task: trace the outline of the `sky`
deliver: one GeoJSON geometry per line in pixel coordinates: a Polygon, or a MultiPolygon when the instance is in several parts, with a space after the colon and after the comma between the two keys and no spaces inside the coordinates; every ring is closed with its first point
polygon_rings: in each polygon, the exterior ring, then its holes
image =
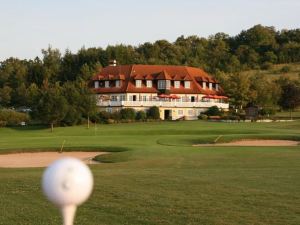
{"type": "Polygon", "coordinates": [[[300,0],[126,0],[16,0],[0,0],[0,61],[10,57],[31,59],[41,55],[41,49],[51,46],[59,49],[63,53],[67,48],[75,53],[82,47],[100,47],[104,48],[108,45],[123,44],[139,45],[145,42],[153,42],[160,39],[165,39],[171,42],[175,41],[177,37],[182,36],[197,35],[203,37],[207,37],[218,32],[223,32],[233,36],[257,24],[261,24],[265,26],[273,26],[278,30],[300,28],[300,0]]]}

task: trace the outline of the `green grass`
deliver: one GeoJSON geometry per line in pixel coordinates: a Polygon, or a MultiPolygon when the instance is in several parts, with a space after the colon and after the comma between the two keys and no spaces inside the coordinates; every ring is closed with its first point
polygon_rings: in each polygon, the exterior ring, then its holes
{"type": "MultiPolygon", "coordinates": [[[[282,139],[300,140],[300,121],[284,123],[221,123],[194,121],[145,123],[106,125],[100,125],[96,128],[87,129],[83,126],[58,128],[52,133],[47,129],[29,127],[25,128],[0,128],[0,152],[59,150],[62,143],[66,139],[65,150],[90,150],[95,151],[104,150],[114,152],[97,158],[102,162],[111,162],[91,166],[95,180],[94,192],[88,202],[79,208],[76,220],[76,225],[116,225],[123,224],[134,225],[203,224],[207,225],[274,224],[300,224],[300,146],[292,147],[191,147],[192,144],[212,142],[220,135],[219,143],[243,138],[282,139]]],[[[0,169],[0,225],[52,225],[61,223],[58,210],[45,200],[41,191],[40,182],[43,169],[0,169]]]]}
{"type": "Polygon", "coordinates": [[[250,70],[242,72],[242,74],[244,74],[253,75],[258,73],[266,75],[271,79],[277,79],[282,75],[294,80],[295,79],[299,79],[300,73],[300,64],[298,63],[291,63],[287,64],[278,64],[271,66],[273,67],[267,70],[250,70]],[[290,69],[290,71],[285,73],[280,70],[285,66],[288,66],[290,69]]]}

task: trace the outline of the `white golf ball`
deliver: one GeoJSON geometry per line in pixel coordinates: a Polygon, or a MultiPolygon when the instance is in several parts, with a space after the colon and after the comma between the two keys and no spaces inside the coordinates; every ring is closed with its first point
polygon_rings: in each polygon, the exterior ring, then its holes
{"type": "Polygon", "coordinates": [[[50,201],[56,205],[60,206],[75,205],[79,205],[86,201],[92,191],[93,187],[93,177],[91,172],[87,165],[86,165],[81,161],[75,158],[65,157],[54,162],[47,168],[43,175],[42,183],[42,187],[45,194],[50,201]]]}

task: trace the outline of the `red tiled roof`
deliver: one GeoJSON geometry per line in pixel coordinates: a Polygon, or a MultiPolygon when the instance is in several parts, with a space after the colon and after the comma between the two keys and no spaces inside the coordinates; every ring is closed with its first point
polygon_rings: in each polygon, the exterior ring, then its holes
{"type": "Polygon", "coordinates": [[[166,70],[161,71],[157,76],[156,79],[159,80],[172,80],[171,76],[168,74],[166,70]]]}
{"type": "Polygon", "coordinates": [[[98,74],[94,76],[92,80],[98,80],[117,79],[122,78],[123,81],[121,87],[101,88],[95,89],[96,93],[123,93],[127,92],[132,93],[159,93],[159,92],[156,86],[157,85],[156,80],[160,79],[171,80],[182,80],[191,81],[190,88],[187,89],[182,87],[178,88],[171,87],[170,94],[193,94],[218,95],[223,94],[223,90],[220,86],[218,91],[214,90],[204,89],[201,86],[203,81],[209,82],[218,83],[215,79],[201,69],[192,67],[182,66],[160,65],[123,65],[121,66],[109,66],[102,69],[98,74]],[[147,88],[145,80],[153,80],[153,88],[147,88]],[[135,81],[137,78],[142,80],[142,87],[138,88],[135,85],[135,81]]]}
{"type": "Polygon", "coordinates": [[[138,74],[134,76],[134,80],[144,80],[144,78],[145,76],[141,74],[138,74]]]}

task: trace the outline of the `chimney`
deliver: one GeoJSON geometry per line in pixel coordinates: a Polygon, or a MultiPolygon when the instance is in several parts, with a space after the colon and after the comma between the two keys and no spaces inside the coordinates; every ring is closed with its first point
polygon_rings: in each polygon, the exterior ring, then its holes
{"type": "Polygon", "coordinates": [[[109,62],[109,66],[114,66],[114,68],[117,64],[117,62],[114,58],[114,60],[110,60],[109,62]]]}

